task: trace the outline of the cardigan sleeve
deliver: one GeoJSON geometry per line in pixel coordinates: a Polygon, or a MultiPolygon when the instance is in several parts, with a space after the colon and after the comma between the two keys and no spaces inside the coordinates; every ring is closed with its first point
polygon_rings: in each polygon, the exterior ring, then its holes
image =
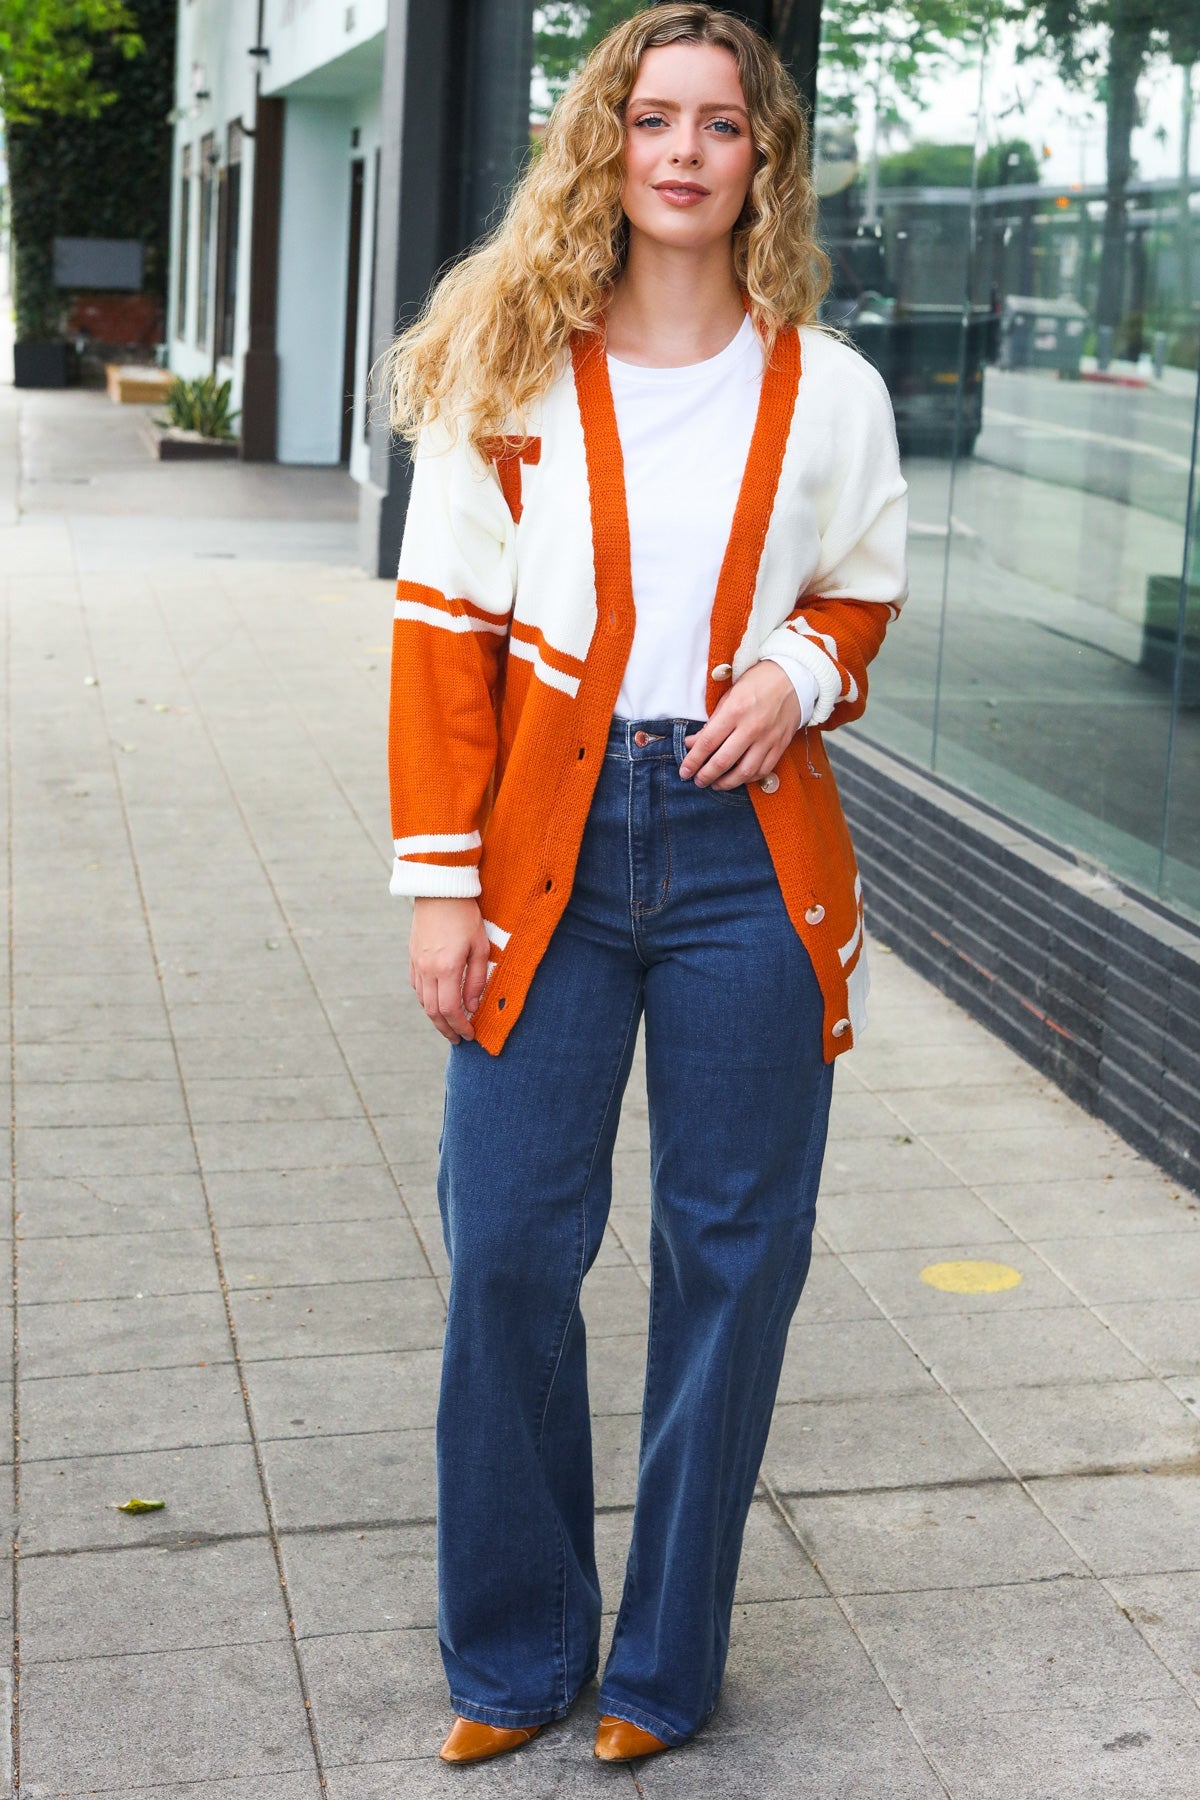
{"type": "Polygon", "coordinates": [[[415,450],[411,490],[399,560],[393,631],[388,742],[389,783],[394,852],[390,889],[393,894],[471,897],[480,893],[478,866],[497,748],[496,702],[515,587],[515,554],[512,520],[493,469],[471,448],[463,430],[453,440],[441,427],[424,433],[415,450]]]}
{"type": "Polygon", "coordinates": [[[844,384],[832,428],[829,476],[816,495],[821,548],[813,578],[786,621],[764,639],[759,657],[791,658],[810,670],[820,690],[809,724],[831,728],[862,715],[867,699],[867,668],[906,597],[907,485],[901,473],[893,414],[886,387],[874,367],[851,351],[854,366],[843,366],[844,384]]]}

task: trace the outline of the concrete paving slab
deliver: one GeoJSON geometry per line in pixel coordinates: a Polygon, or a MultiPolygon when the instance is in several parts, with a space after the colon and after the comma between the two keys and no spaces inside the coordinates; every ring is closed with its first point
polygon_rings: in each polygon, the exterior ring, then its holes
{"type": "Polygon", "coordinates": [[[278,1642],[287,1636],[286,1610],[271,1544],[265,1536],[248,1541],[91,1552],[85,1556],[38,1556],[22,1563],[22,1664],[71,1662],[77,1659],[196,1648],[278,1642]]]}
{"type": "Polygon", "coordinates": [[[948,1312],[906,1316],[904,1333],[939,1380],[952,1390],[1053,1386],[1071,1383],[1135,1381],[1148,1375],[1147,1367],[1092,1312],[1077,1306],[1022,1310],[1017,1318],[1003,1312],[948,1312]]]}
{"type": "Polygon", "coordinates": [[[258,1228],[326,1224],[342,1220],[384,1220],[409,1216],[393,1173],[384,1167],[357,1166],[351,1169],[224,1171],[205,1172],[205,1186],[214,1215],[223,1234],[233,1228],[258,1228]]]}
{"type": "Polygon", "coordinates": [[[371,1431],[388,1432],[418,1428],[435,1415],[441,1356],[434,1350],[424,1349],[390,1353],[297,1356],[256,1364],[252,1392],[257,1431],[262,1441],[295,1436],[311,1437],[371,1431]]]}
{"type": "MultiPolygon", "coordinates": [[[[315,1285],[322,1282],[398,1279],[429,1274],[411,1223],[401,1214],[392,1212],[379,1217],[335,1219],[289,1225],[222,1225],[219,1233],[229,1289],[251,1288],[258,1290],[289,1285],[315,1285]]],[[[357,1185],[354,1170],[343,1170],[338,1177],[354,1189],[357,1185]]]]}
{"type": "Polygon", "coordinates": [[[19,1126],[142,1125],[187,1122],[182,1093],[177,1079],[143,1080],[122,1079],[103,1082],[19,1082],[15,1091],[15,1117],[19,1126]]]}
{"type": "Polygon", "coordinates": [[[231,1298],[240,1356],[245,1363],[320,1354],[352,1354],[440,1348],[446,1312],[438,1286],[431,1276],[395,1280],[336,1282],[233,1292],[231,1298]]]}
{"type": "Polygon", "coordinates": [[[368,1123],[359,1117],[258,1123],[203,1123],[196,1125],[196,1148],[204,1171],[245,1171],[293,1168],[372,1167],[380,1163],[380,1146],[368,1123]]]}
{"type": "Polygon", "coordinates": [[[640,1415],[647,1354],[647,1337],[643,1332],[622,1336],[608,1336],[589,1342],[588,1377],[590,1409],[594,1417],[622,1414],[640,1415]]]}
{"type": "Polygon", "coordinates": [[[840,1258],[832,1255],[813,1256],[795,1317],[805,1324],[880,1318],[881,1309],[876,1301],[840,1258]]]}
{"type": "Polygon", "coordinates": [[[1119,1237],[1038,1237],[1033,1243],[1038,1252],[1063,1280],[1069,1283],[1086,1303],[1095,1305],[1107,1302],[1194,1299],[1200,1290],[1200,1233],[1189,1227],[1183,1230],[1158,1233],[1126,1234],[1119,1237]]]}
{"type": "Polygon", "coordinates": [[[1200,1375],[1200,1298],[1130,1302],[1105,1301],[1098,1309],[1099,1313],[1141,1359],[1160,1376],[1200,1375]]]}
{"type": "Polygon", "coordinates": [[[946,1481],[971,1481],[1002,1476],[1004,1466],[949,1396],[936,1392],[776,1406],[762,1471],[780,1494],[896,1488],[946,1481]]]}
{"type": "Polygon", "coordinates": [[[859,1281],[887,1316],[901,1320],[932,1313],[971,1312],[1016,1314],[1027,1309],[1078,1304],[1069,1287],[1052,1272],[1034,1249],[1012,1238],[973,1243],[950,1242],[931,1248],[847,1253],[842,1260],[847,1271],[859,1281]],[[957,1293],[933,1287],[921,1279],[921,1271],[933,1263],[964,1261],[993,1261],[1014,1269],[1022,1276],[1019,1284],[997,1292],[957,1293]]]}
{"type": "Polygon", "coordinates": [[[113,1655],[55,1663],[33,1663],[23,1673],[21,1687],[21,1760],[48,1789],[129,1788],[174,1780],[182,1769],[199,1778],[281,1774],[311,1768],[311,1748],[291,1644],[280,1642],[134,1655],[113,1655]]]}
{"type": "Polygon", "coordinates": [[[830,1142],[823,1167],[818,1205],[828,1196],[848,1192],[903,1192],[913,1190],[958,1187],[962,1178],[927,1147],[917,1142],[899,1123],[890,1137],[830,1142]]]}
{"type": "Polygon", "coordinates": [[[919,1731],[952,1717],[981,1719],[998,1713],[1017,1714],[1033,1708],[1069,1705],[1087,1707],[1100,1691],[1110,1704],[1176,1696],[1176,1680],[1097,1580],[1067,1576],[1053,1581],[956,1591],[851,1597],[845,1603],[864,1644],[899,1705],[910,1713],[919,1731]]]}
{"type": "Polygon", "coordinates": [[[983,1715],[952,1712],[923,1724],[924,1741],[954,1800],[993,1800],[1000,1793],[1008,1800],[1047,1800],[1047,1795],[1072,1800],[1107,1800],[1116,1792],[1126,1800],[1192,1800],[1200,1751],[1200,1712],[1182,1695],[1175,1699],[1129,1699],[1118,1695],[1097,1706],[1061,1706],[999,1711],[983,1715]]]}
{"type": "Polygon", "coordinates": [[[1075,1179],[1093,1179],[1111,1175],[1154,1174],[1154,1168],[1121,1140],[1094,1121],[1085,1125],[1037,1125],[996,1130],[929,1132],[924,1139],[932,1151],[964,1181],[976,1185],[1040,1182],[1070,1169],[1075,1179]]]}
{"type": "Polygon", "coordinates": [[[193,1171],[196,1166],[196,1151],[187,1125],[123,1125],[19,1128],[13,1135],[13,1153],[18,1174],[36,1178],[142,1175],[167,1175],[193,1171]]]}
{"type": "Polygon", "coordinates": [[[1097,1575],[1106,1577],[1187,1570],[1200,1566],[1200,1463],[1194,1459],[1176,1464],[1161,1464],[1129,1474],[1047,1478],[1030,1481],[1029,1492],[1097,1575]]]}
{"type": "Polygon", "coordinates": [[[1200,1459],[1200,1421],[1159,1382],[1149,1379],[1055,1387],[961,1390],[960,1399],[971,1417],[1008,1463],[1022,1476],[1071,1474],[1091,1469],[1119,1469],[1200,1459]]]}
{"type": "Polygon", "coordinates": [[[299,1654],[316,1717],[324,1759],[329,1767],[396,1758],[428,1756],[437,1749],[453,1721],[435,1630],[415,1628],[407,1630],[373,1630],[312,1637],[299,1644],[299,1654]]]}
{"type": "Polygon", "coordinates": [[[161,1451],[106,1452],[97,1456],[22,1461],[21,1562],[43,1555],[89,1548],[192,1544],[215,1537],[266,1533],[266,1516],[252,1450],[248,1442],[161,1451]],[[152,1513],[125,1514],[116,1509],[132,1496],[164,1499],[164,1509],[152,1513]]]}
{"type": "Polygon", "coordinates": [[[123,1371],[119,1373],[41,1378],[24,1384],[21,1422],[23,1459],[75,1457],[246,1442],[248,1438],[247,1422],[234,1366],[222,1363],[203,1367],[123,1371]]]}
{"type": "Polygon", "coordinates": [[[190,1078],[186,1087],[188,1110],[197,1123],[269,1122],[301,1119],[362,1118],[363,1103],[348,1075],[261,1077],[190,1078]]]}
{"type": "Polygon", "coordinates": [[[1069,1127],[1092,1129],[1095,1123],[1059,1089],[1046,1082],[1014,1088],[1010,1081],[996,1084],[912,1089],[888,1094],[888,1104],[905,1128],[920,1136],[951,1133],[1005,1131],[1015,1127],[1025,1130],[1039,1128],[1054,1131],[1069,1127]]]}
{"type": "Polygon", "coordinates": [[[866,1398],[884,1395],[935,1391],[935,1383],[917,1356],[893,1326],[883,1318],[811,1322],[799,1311],[788,1335],[787,1351],[778,1393],[779,1402],[866,1398]]]}
{"type": "Polygon", "coordinates": [[[1110,1589],[1127,1616],[1192,1697],[1200,1702],[1200,1568],[1185,1572],[1119,1577],[1109,1583],[1110,1589]]]}
{"type": "Polygon", "coordinates": [[[30,1302],[75,1301],[152,1294],[210,1293],[217,1290],[219,1283],[210,1232],[204,1229],[165,1229],[135,1232],[109,1232],[59,1237],[32,1237],[22,1241],[20,1276],[24,1298],[30,1302]]]}
{"type": "Polygon", "coordinates": [[[23,1784],[32,1800],[92,1800],[92,1796],[108,1796],[120,1793],[122,1800],[313,1800],[314,1788],[320,1794],[314,1767],[283,1776],[254,1775],[244,1778],[221,1777],[213,1781],[155,1783],[149,1787],[111,1789],[87,1788],[70,1792],[57,1788],[52,1790],[41,1783],[23,1784]]]}
{"type": "Polygon", "coordinates": [[[879,1193],[872,1189],[822,1193],[817,1207],[821,1233],[835,1251],[847,1253],[917,1247],[934,1251],[946,1243],[968,1244],[972,1241],[992,1245],[1010,1236],[1009,1229],[983,1201],[960,1184],[879,1193]]]}
{"type": "Polygon", "coordinates": [[[1085,1573],[1085,1564],[1016,1482],[998,1481],[887,1492],[795,1497],[782,1502],[821,1575],[835,1594],[845,1595],[929,1590],[942,1591],[1032,1582],[1085,1573]]]}
{"type": "Polygon", "coordinates": [[[618,1264],[594,1266],[585,1278],[582,1290],[581,1304],[590,1340],[596,1340],[633,1333],[645,1334],[648,1323],[649,1292],[647,1284],[637,1269],[626,1261],[618,1264]]]}
{"type": "Polygon", "coordinates": [[[1200,1201],[1178,1185],[1156,1172],[1147,1176],[1129,1177],[1108,1176],[1090,1180],[1059,1180],[999,1186],[981,1185],[977,1190],[982,1200],[1017,1234],[1029,1238],[1085,1236],[1101,1237],[1200,1228],[1200,1201]]]}
{"type": "Polygon", "coordinates": [[[394,1432],[376,1427],[366,1431],[319,1437],[280,1438],[262,1443],[262,1457],[275,1518],[281,1532],[362,1524],[428,1522],[435,1517],[436,1493],[433,1426],[394,1432]]]}
{"type": "Polygon", "coordinates": [[[280,1539],[289,1595],[298,1638],[413,1628],[437,1629],[436,1531],[432,1523],[403,1526],[288,1533],[280,1539]]]}
{"type": "Polygon", "coordinates": [[[836,1605],[830,1600],[803,1600],[736,1607],[732,1626],[728,1670],[721,1698],[709,1724],[692,1743],[636,1765],[639,1790],[650,1800],[663,1796],[750,1799],[759,1795],[803,1792],[859,1800],[877,1800],[882,1792],[908,1800],[931,1800],[945,1792],[836,1605]]]}
{"type": "Polygon", "coordinates": [[[208,1232],[203,1186],[196,1172],[168,1176],[77,1177],[45,1180],[19,1179],[16,1185],[21,1235],[24,1240],[179,1230],[208,1232]]]}
{"type": "MultiPolygon", "coordinates": [[[[499,1800],[591,1800],[598,1796],[620,1796],[622,1800],[633,1800],[638,1791],[632,1766],[603,1767],[591,1755],[591,1735],[595,1729],[593,1709],[586,1726],[572,1720],[547,1729],[518,1752],[487,1765],[488,1794],[499,1800]]],[[[432,1753],[422,1757],[327,1769],[327,1800],[397,1800],[438,1800],[461,1791],[463,1771],[446,1766],[432,1753]]],[[[577,1710],[582,1717],[587,1702],[581,1698],[577,1710]]]]}
{"type": "Polygon", "coordinates": [[[231,1361],[233,1352],[224,1305],[219,1291],[158,1296],[146,1292],[142,1298],[21,1304],[18,1316],[22,1379],[36,1378],[231,1361]]]}

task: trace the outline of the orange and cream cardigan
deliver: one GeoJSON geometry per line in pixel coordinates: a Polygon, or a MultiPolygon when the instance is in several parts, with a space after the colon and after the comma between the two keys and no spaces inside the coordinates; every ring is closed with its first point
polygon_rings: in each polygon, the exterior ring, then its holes
{"type": "MultiPolygon", "coordinates": [[[[403,895],[478,896],[492,952],[484,994],[473,1020],[477,1041],[490,1053],[500,1052],[571,891],[577,856],[633,634],[635,613],[621,453],[602,337],[579,336],[566,365],[541,398],[526,441],[498,439],[487,462],[460,436],[427,432],[417,450],[396,588],[388,752],[394,852],[391,892],[403,895]]],[[[879,374],[848,345],[813,328],[781,333],[763,377],[756,421],[712,609],[707,705],[710,715],[728,685],[765,654],[790,656],[813,671],[820,691],[814,714],[777,764],[778,784],[751,784],[751,796],[792,921],[810,954],[824,997],[824,1054],[828,1061],[851,1045],[864,1024],[867,983],[860,881],[822,734],[864,711],[869,664],[905,597],[906,486],[900,472],[891,405],[879,374]]]]}

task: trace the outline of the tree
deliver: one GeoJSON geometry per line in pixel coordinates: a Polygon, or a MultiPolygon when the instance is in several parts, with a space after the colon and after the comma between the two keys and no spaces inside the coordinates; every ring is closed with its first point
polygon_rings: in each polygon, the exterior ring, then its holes
{"type": "Polygon", "coordinates": [[[8,124],[30,123],[45,115],[80,115],[93,118],[116,99],[116,92],[95,77],[94,62],[97,49],[103,43],[128,60],[145,49],[134,14],[122,0],[5,0],[0,19],[0,109],[8,124]]]}
{"type": "Polygon", "coordinates": [[[1090,87],[1106,105],[1106,193],[1096,311],[1096,324],[1115,328],[1121,324],[1125,283],[1126,193],[1133,172],[1131,144],[1133,130],[1138,121],[1138,84],[1152,57],[1162,53],[1185,65],[1196,58],[1198,27],[1190,7],[1161,5],[1161,0],[1039,0],[1033,11],[1034,37],[1031,48],[1052,54],[1065,81],[1075,86],[1090,87]]]}
{"type": "Polygon", "coordinates": [[[582,62],[599,41],[617,24],[644,8],[645,0],[577,0],[549,0],[535,12],[534,49],[534,70],[544,83],[551,105],[557,100],[582,62]]]}

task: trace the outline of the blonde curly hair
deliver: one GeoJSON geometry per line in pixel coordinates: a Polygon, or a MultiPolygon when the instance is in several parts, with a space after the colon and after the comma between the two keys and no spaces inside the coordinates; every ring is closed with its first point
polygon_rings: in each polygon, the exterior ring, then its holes
{"type": "Polygon", "coordinates": [[[488,440],[523,427],[527,411],[563,365],[573,332],[600,332],[604,308],[625,261],[627,225],[621,202],[626,136],[624,110],[646,50],[678,42],[712,45],[730,50],[737,64],[759,162],[732,241],[734,271],[768,356],[780,330],[813,322],[830,277],[828,260],[816,241],[817,199],[809,177],[809,132],[796,88],[774,49],[748,24],[709,5],[685,3],[648,7],[617,26],[595,47],[550,114],[540,155],[522,173],[499,225],[436,283],[422,313],[379,358],[376,392],[385,397],[392,430],[411,441],[439,418],[452,433],[466,420],[471,443],[486,457],[488,440]]]}

